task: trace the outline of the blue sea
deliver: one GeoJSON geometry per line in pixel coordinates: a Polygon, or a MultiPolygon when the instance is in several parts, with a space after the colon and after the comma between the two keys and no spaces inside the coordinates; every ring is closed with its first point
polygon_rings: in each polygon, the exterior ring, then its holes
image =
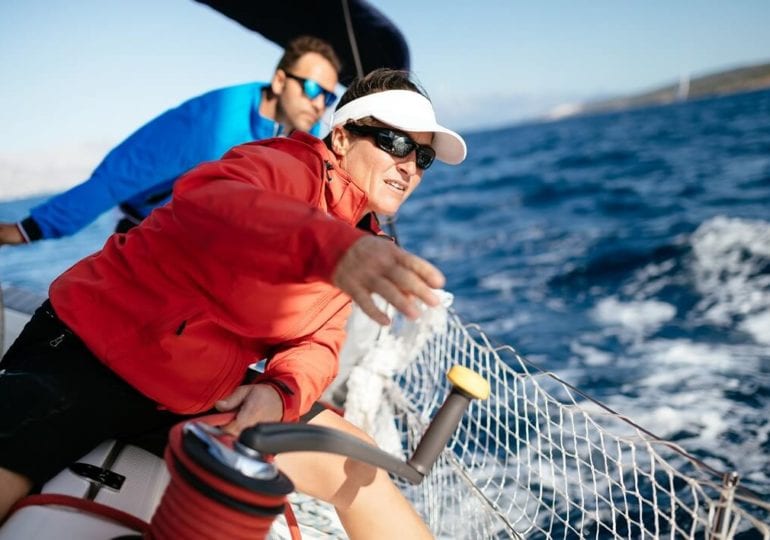
{"type": "MultiPolygon", "coordinates": [[[[513,345],[524,357],[549,370],[658,435],[673,440],[717,469],[739,471],[742,483],[770,501],[770,92],[766,91],[632,111],[524,125],[466,134],[470,157],[459,168],[435,164],[395,222],[401,245],[433,261],[446,273],[457,311],[466,322],[478,323],[495,343],[513,345]]],[[[73,238],[0,251],[1,284],[44,293],[49,282],[76,260],[98,248],[114,226],[115,214],[109,213],[73,238]]],[[[0,221],[19,219],[45,196],[0,203],[0,221]]]]}

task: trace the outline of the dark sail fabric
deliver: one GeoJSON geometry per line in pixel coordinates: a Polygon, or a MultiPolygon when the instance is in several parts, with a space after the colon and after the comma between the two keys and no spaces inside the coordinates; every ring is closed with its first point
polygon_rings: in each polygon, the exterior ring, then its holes
{"type": "Polygon", "coordinates": [[[273,2],[262,2],[238,0],[197,0],[283,47],[293,38],[303,34],[314,35],[326,40],[332,45],[344,64],[339,81],[346,86],[357,74],[357,64],[346,22],[345,7],[347,3],[353,34],[363,73],[382,66],[397,69],[410,69],[409,50],[405,38],[395,25],[383,14],[364,0],[284,0],[273,2]]]}

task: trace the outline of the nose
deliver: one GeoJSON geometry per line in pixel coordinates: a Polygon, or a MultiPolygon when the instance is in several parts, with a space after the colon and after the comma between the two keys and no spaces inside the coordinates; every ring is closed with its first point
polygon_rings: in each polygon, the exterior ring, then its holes
{"type": "Polygon", "coordinates": [[[319,114],[323,113],[326,107],[325,106],[324,96],[322,92],[321,94],[310,100],[312,105],[319,114]]]}
{"type": "Polygon", "coordinates": [[[398,170],[403,174],[407,175],[408,178],[418,173],[418,169],[416,163],[416,150],[414,150],[399,160],[397,166],[398,170]]]}

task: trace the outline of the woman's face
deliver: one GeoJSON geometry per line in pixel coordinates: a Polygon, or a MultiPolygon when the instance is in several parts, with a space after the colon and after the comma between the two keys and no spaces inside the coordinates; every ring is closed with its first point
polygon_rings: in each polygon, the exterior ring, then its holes
{"type": "MultiPolygon", "coordinates": [[[[415,150],[400,158],[389,153],[379,147],[372,136],[353,135],[341,126],[336,126],[332,134],[332,149],[339,159],[341,167],[349,173],[354,183],[368,195],[368,210],[383,215],[394,215],[419,184],[425,171],[416,166],[415,150]]],[[[407,134],[419,145],[430,145],[434,134],[430,132],[408,132],[407,134]]]]}

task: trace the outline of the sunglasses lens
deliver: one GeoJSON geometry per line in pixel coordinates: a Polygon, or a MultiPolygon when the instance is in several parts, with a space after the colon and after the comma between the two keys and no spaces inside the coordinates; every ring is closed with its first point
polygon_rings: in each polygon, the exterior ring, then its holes
{"type": "Polygon", "coordinates": [[[419,147],[416,153],[416,165],[420,168],[424,170],[430,167],[435,157],[435,151],[428,147],[419,147]]]}
{"type": "Polygon", "coordinates": [[[323,93],[324,97],[324,103],[326,107],[333,105],[337,98],[335,94],[326,90],[316,81],[309,79],[305,79],[303,85],[303,92],[311,101],[323,93]]]}
{"type": "Polygon", "coordinates": [[[325,106],[328,107],[332,106],[336,101],[337,97],[334,93],[324,90],[324,96],[325,106]]]}
{"type": "Polygon", "coordinates": [[[380,147],[384,150],[397,157],[401,158],[406,156],[416,149],[416,155],[415,160],[418,167],[424,170],[430,167],[435,157],[435,152],[432,148],[425,146],[420,146],[408,137],[404,135],[400,135],[388,130],[377,133],[377,140],[380,147]]]}
{"type": "Polygon", "coordinates": [[[402,135],[398,135],[391,133],[389,138],[391,147],[391,153],[398,157],[404,157],[410,153],[417,146],[410,139],[402,135]]]}
{"type": "Polygon", "coordinates": [[[303,86],[303,90],[306,96],[310,99],[314,99],[323,92],[322,87],[315,81],[309,79],[305,79],[303,86]]]}

